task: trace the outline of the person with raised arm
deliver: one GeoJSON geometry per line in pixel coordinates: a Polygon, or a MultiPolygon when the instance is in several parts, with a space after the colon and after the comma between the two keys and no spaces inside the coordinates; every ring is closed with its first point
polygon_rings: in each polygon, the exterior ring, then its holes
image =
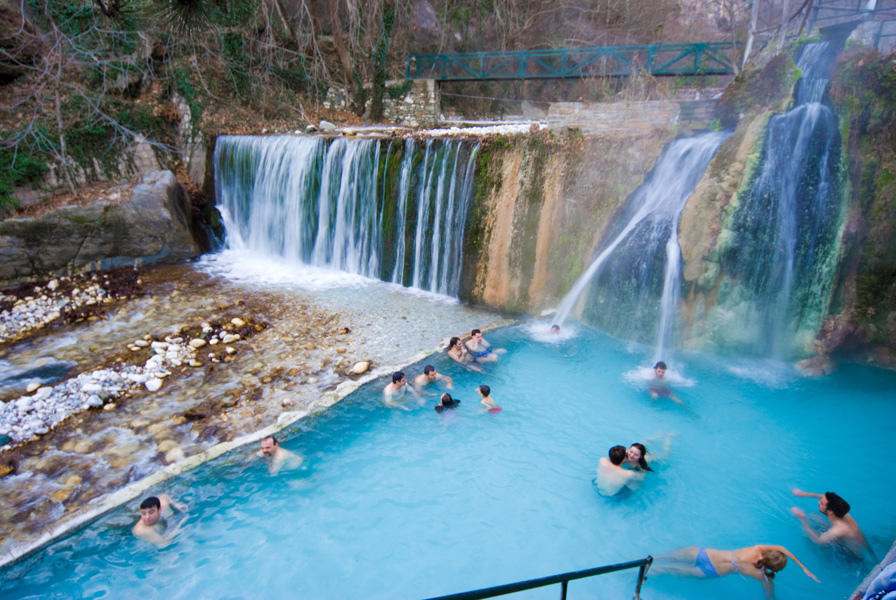
{"type": "Polygon", "coordinates": [[[804,530],[812,541],[820,545],[839,545],[858,557],[862,557],[865,550],[874,555],[864,535],[854,518],[848,514],[851,507],[843,498],[832,492],[826,492],[822,494],[806,492],[799,489],[792,489],[793,495],[805,498],[809,497],[818,499],[818,511],[827,518],[832,525],[824,532],[819,534],[812,528],[803,510],[796,507],[791,508],[791,512],[800,520],[804,530]]]}

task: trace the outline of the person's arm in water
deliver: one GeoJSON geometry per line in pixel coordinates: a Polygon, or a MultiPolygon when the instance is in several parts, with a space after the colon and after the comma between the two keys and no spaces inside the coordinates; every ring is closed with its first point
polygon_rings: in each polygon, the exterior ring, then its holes
{"type": "Polygon", "coordinates": [[[180,512],[185,513],[188,511],[188,507],[186,504],[176,501],[167,494],[162,494],[157,498],[159,498],[162,508],[163,513],[167,507],[171,507],[180,512]]]}
{"type": "Polygon", "coordinates": [[[447,389],[453,389],[453,380],[454,379],[449,376],[441,374],[440,373],[438,378],[444,380],[446,384],[447,389]]]}
{"type": "Polygon", "coordinates": [[[782,553],[797,564],[804,572],[809,577],[815,581],[821,583],[819,579],[794,555],[785,547],[777,545],[759,545],[759,551],[763,554],[769,551],[775,550],[782,553]]]}
{"type": "Polygon", "coordinates": [[[398,408],[407,411],[411,410],[402,403],[396,400],[391,392],[392,391],[384,391],[384,401],[387,406],[394,408],[398,408]]]}
{"type": "Polygon", "coordinates": [[[798,497],[810,497],[820,499],[824,496],[822,494],[807,492],[796,488],[792,490],[792,494],[798,497]]]}
{"type": "Polygon", "coordinates": [[[796,507],[791,507],[791,513],[799,519],[802,525],[804,531],[812,541],[820,545],[829,545],[837,541],[840,536],[833,527],[821,534],[818,534],[809,523],[804,511],[796,507]]]}

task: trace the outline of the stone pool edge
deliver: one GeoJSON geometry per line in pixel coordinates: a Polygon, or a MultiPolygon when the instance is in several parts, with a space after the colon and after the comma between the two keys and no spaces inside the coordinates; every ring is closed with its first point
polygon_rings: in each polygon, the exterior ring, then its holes
{"type": "MultiPolygon", "coordinates": [[[[35,540],[10,547],[0,559],[0,569],[36,551],[67,533],[84,525],[105,513],[136,499],[152,487],[219,457],[226,453],[274,434],[310,416],[320,414],[333,406],[364,385],[442,351],[446,348],[448,338],[444,338],[433,350],[425,350],[398,364],[378,367],[356,380],[346,380],[337,385],[336,389],[325,393],[302,410],[281,412],[274,424],[227,442],[216,444],[198,453],[166,466],[142,479],[103,497],[98,505],[39,535],[35,540]]],[[[514,325],[520,321],[506,319],[499,322],[493,322],[481,328],[485,332],[514,325]]]]}

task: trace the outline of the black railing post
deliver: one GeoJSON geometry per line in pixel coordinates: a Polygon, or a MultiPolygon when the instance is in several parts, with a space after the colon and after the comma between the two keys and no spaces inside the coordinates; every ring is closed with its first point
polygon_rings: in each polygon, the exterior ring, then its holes
{"type": "Polygon", "coordinates": [[[560,600],[565,600],[567,599],[567,595],[568,581],[564,580],[561,584],[561,593],[560,600]]]}
{"type": "Polygon", "coordinates": [[[647,571],[652,563],[653,557],[649,555],[646,558],[646,563],[641,566],[639,570],[639,574],[636,586],[634,595],[633,600],[640,600],[640,591],[642,586],[646,579],[646,575],[647,571]]]}

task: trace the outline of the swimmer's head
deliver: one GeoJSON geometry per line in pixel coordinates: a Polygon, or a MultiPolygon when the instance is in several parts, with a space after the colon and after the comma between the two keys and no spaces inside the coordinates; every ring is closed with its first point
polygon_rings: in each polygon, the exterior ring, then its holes
{"type": "Polygon", "coordinates": [[[451,336],[448,347],[449,350],[459,344],[460,344],[460,338],[456,336],[452,337],[451,336]]]}
{"type": "Polygon", "coordinates": [[[425,365],[423,373],[430,382],[436,381],[438,375],[436,370],[434,366],[430,365],[425,365]]]}
{"type": "Polygon", "coordinates": [[[844,499],[835,493],[831,492],[825,492],[818,504],[819,511],[825,514],[829,512],[838,518],[843,518],[849,511],[851,507],[844,499]]]}
{"type": "Polygon", "coordinates": [[[626,458],[629,463],[637,467],[646,471],[654,471],[648,465],[646,459],[646,447],[640,443],[633,443],[626,452],[626,458]]]}
{"type": "Polygon", "coordinates": [[[263,456],[272,456],[276,449],[279,444],[278,440],[272,435],[262,438],[260,450],[263,456]]]}
{"type": "Polygon", "coordinates": [[[667,364],[662,361],[658,361],[654,366],[654,372],[657,377],[663,377],[667,369],[667,364]]]}
{"type": "Polygon", "coordinates": [[[486,385],[480,385],[477,389],[482,397],[485,398],[489,396],[490,394],[490,387],[486,385]]]}
{"type": "Polygon", "coordinates": [[[550,327],[550,333],[555,334],[559,334],[560,329],[559,325],[555,324],[550,327]]]}
{"type": "Polygon", "coordinates": [[[608,454],[611,463],[617,466],[620,466],[626,458],[626,447],[619,445],[610,448],[608,454]]]}
{"type": "Polygon", "coordinates": [[[404,373],[399,371],[398,372],[394,372],[392,376],[392,383],[395,384],[401,382],[401,381],[406,379],[406,377],[404,373]]]}
{"type": "Polygon", "coordinates": [[[141,502],[140,507],[141,521],[147,525],[152,525],[161,517],[161,503],[158,497],[149,497],[141,502]]]}
{"type": "Polygon", "coordinates": [[[764,554],[754,566],[765,574],[766,578],[770,580],[774,578],[775,573],[783,569],[787,563],[787,558],[782,552],[775,550],[770,550],[764,554]]]}
{"type": "Polygon", "coordinates": [[[449,393],[444,393],[441,397],[441,402],[442,406],[444,406],[449,407],[453,405],[454,401],[449,393]]]}
{"type": "Polygon", "coordinates": [[[481,330],[477,328],[478,329],[472,329],[471,332],[471,337],[474,338],[481,339],[482,335],[481,330]]]}

